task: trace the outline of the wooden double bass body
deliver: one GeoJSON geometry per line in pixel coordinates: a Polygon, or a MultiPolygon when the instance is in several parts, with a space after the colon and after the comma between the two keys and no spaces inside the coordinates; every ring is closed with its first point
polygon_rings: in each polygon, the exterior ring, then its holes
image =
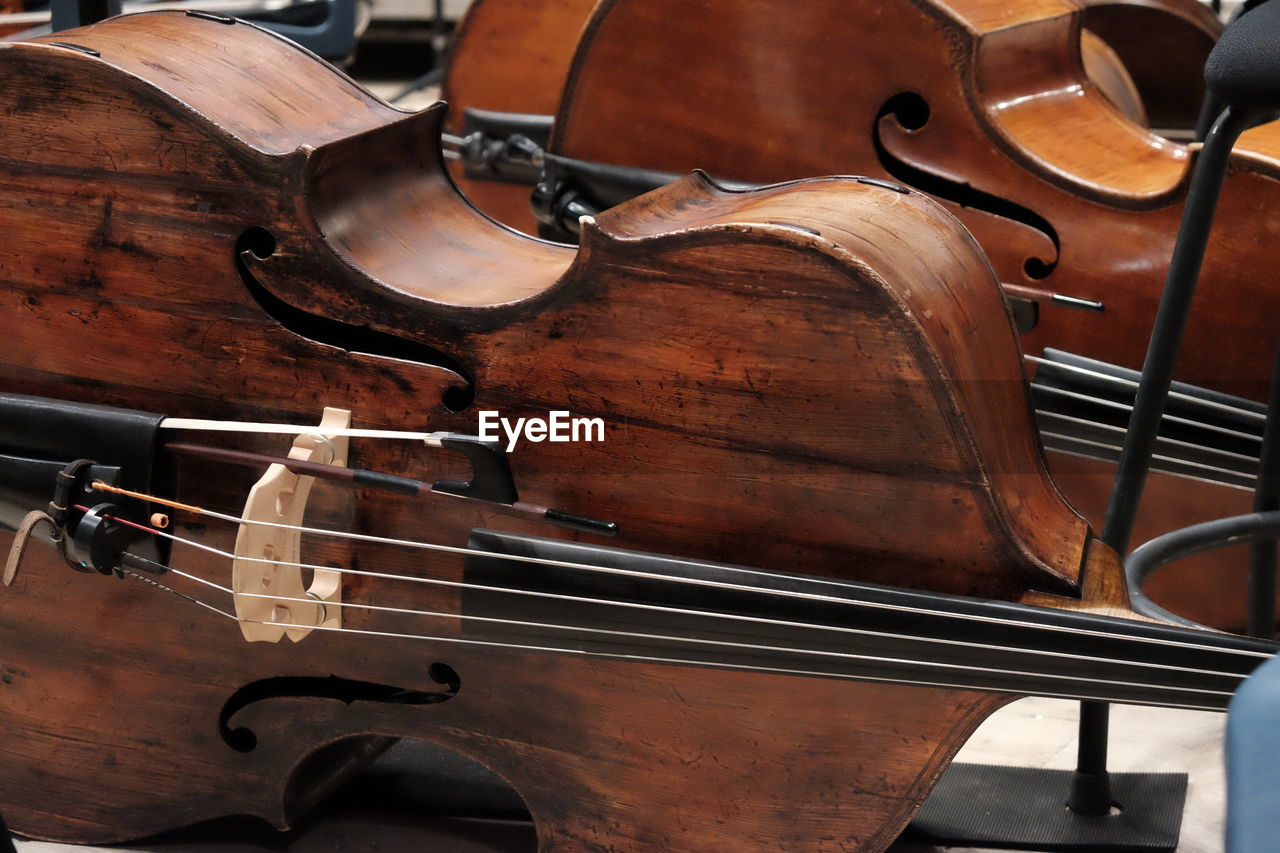
{"type": "MultiPolygon", "coordinates": [[[[1081,10],[1065,0],[1012,4],[973,0],[937,5],[920,0],[898,5],[840,8],[813,4],[775,39],[738,38],[770,26],[783,13],[768,1],[707,7],[704,18],[677,15],[659,4],[614,0],[597,5],[582,33],[557,116],[551,147],[556,154],[596,162],[678,171],[699,166],[718,176],[747,181],[785,180],[817,174],[856,172],[918,185],[949,205],[990,254],[1001,281],[1102,301],[1107,310],[1094,316],[1044,307],[1039,328],[1025,341],[1029,352],[1046,342],[1130,366],[1141,362],[1146,335],[1131,333],[1148,319],[1177,228],[1193,149],[1171,143],[1123,119],[1081,73],[1078,44],[1081,10]],[[824,45],[855,45],[836,76],[824,45]],[[638,38],[648,51],[626,47],[638,38]]],[[[1259,262],[1268,249],[1264,212],[1274,198],[1276,168],[1272,159],[1253,152],[1238,155],[1224,193],[1221,217],[1238,226],[1214,236],[1202,280],[1204,312],[1192,318],[1181,379],[1258,399],[1270,363],[1243,349],[1223,352],[1217,343],[1232,334],[1246,340],[1269,337],[1265,307],[1272,296],[1259,262]]]]}
{"type": "Polygon", "coordinates": [[[1203,67],[1222,30],[1222,24],[1208,6],[1195,0],[1082,0],[1084,30],[1095,35],[1116,54],[1138,91],[1148,125],[1157,130],[1189,131],[1195,129],[1205,92],[1203,67]]]}
{"type": "MultiPolygon", "coordinates": [[[[1100,302],[1106,310],[1092,315],[1042,302],[1038,327],[1022,339],[1029,355],[1050,347],[1129,368],[1140,367],[1180,217],[1195,149],[1158,136],[1119,113],[1083,73],[1079,49],[1082,9],[1064,0],[1025,2],[808,3],[800,10],[770,2],[712,3],[692,17],[662,3],[610,0],[594,6],[568,72],[549,151],[581,160],[677,172],[699,167],[726,179],[763,182],[834,173],[865,174],[914,186],[941,200],[977,236],[1003,283],[1100,302]]],[[[1269,223],[1280,176],[1269,127],[1245,134],[1228,177],[1213,235],[1177,373],[1181,381],[1255,400],[1265,399],[1280,295],[1267,273],[1274,250],[1269,223]]],[[[1245,587],[1242,562],[1227,551],[1154,577],[1151,593],[1196,621],[1242,631],[1245,587]]],[[[1250,495],[1235,488],[1154,474],[1135,542],[1228,512],[1249,510],[1250,495]]],[[[1067,495],[1094,523],[1100,523],[1114,469],[1106,462],[1054,453],[1053,472],[1067,495]]],[[[461,74],[451,78],[451,91],[466,84],[461,74]]]]}
{"type": "MultiPolygon", "coordinates": [[[[1063,607],[1117,607],[1115,559],[1057,494],[1043,467],[1015,337],[989,264],[957,222],[921,194],[843,179],[804,181],[739,196],[693,179],[604,215],[586,228],[581,250],[546,244],[495,226],[459,198],[438,162],[439,110],[401,114],[275,35],[218,16],[161,11],[0,47],[1,101],[0,391],[194,417],[305,423],[327,405],[353,410],[355,426],[474,432],[481,408],[515,418],[561,409],[605,419],[603,443],[523,443],[509,457],[523,498],[618,522],[616,546],[1015,601],[1032,594],[1063,607]]],[[[71,572],[48,547],[32,544],[14,585],[0,595],[0,809],[18,833],[83,843],[123,840],[226,814],[256,814],[283,828],[394,737],[427,738],[477,759],[508,779],[527,801],[544,850],[880,850],[897,835],[965,737],[1006,694],[646,663],[466,644],[457,588],[344,576],[344,633],[314,632],[296,643],[245,643],[236,623],[145,582],[71,572]],[[444,701],[378,702],[358,691],[373,684],[444,701]],[[357,697],[274,689],[280,679],[356,689],[357,697]],[[430,609],[431,619],[363,607],[430,609]]],[[[553,537],[547,528],[449,498],[424,501],[318,484],[311,516],[370,535],[462,545],[477,524],[553,537]]],[[[310,559],[412,577],[458,580],[458,558],[375,543],[317,544],[310,559]]],[[[176,498],[236,514],[257,473],[179,457],[176,498]]],[[[351,440],[352,465],[433,477],[456,467],[411,444],[351,440]]],[[[226,607],[218,592],[175,571],[226,584],[227,560],[179,543],[162,584],[226,607]]],[[[176,514],[174,533],[201,545],[229,548],[236,527],[176,514]]],[[[281,454],[279,438],[244,436],[239,446],[281,454]]]]}
{"type": "MultiPolygon", "coordinates": [[[[1084,4],[1081,37],[1081,57],[1088,76],[1121,111],[1140,124],[1189,132],[1194,128],[1205,90],[1201,69],[1221,30],[1221,24],[1204,5],[1194,0],[1093,0],[1084,4]]],[[[463,131],[462,113],[469,107],[504,112],[550,115],[556,113],[580,38],[597,0],[553,0],[532,5],[521,0],[474,0],[460,22],[448,58],[442,96],[452,107],[445,126],[455,134],[463,131]]],[[[527,190],[466,177],[461,167],[451,171],[462,190],[486,213],[529,234],[536,230],[527,190]]]]}

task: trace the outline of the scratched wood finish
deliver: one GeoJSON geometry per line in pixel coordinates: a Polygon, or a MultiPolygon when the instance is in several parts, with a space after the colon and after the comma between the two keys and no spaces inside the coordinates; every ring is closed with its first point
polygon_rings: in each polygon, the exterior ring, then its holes
{"type": "MultiPolygon", "coordinates": [[[[1091,606],[1082,589],[1119,589],[1114,555],[1094,544],[1080,585],[1088,529],[1057,495],[1037,446],[1016,340],[989,265],[960,225],[924,196],[832,178],[738,196],[692,180],[599,217],[577,251],[524,238],[490,223],[456,195],[437,160],[438,110],[406,117],[276,37],[250,26],[164,12],[120,18],[56,37],[100,52],[100,57],[39,41],[0,47],[0,77],[24,79],[28,88],[0,87],[0,300],[0,389],[192,416],[310,421],[326,403],[352,408],[356,426],[474,430],[478,407],[517,417],[562,408],[607,419],[604,444],[523,444],[511,457],[525,499],[618,521],[622,546],[1011,599],[1034,587],[1064,594],[1061,606],[1091,606]],[[415,343],[392,357],[362,353],[362,326],[415,343]],[[246,270],[268,290],[249,296],[246,270]]],[[[526,798],[544,850],[881,850],[896,836],[966,736],[1005,696],[532,655],[459,645],[455,620],[347,609],[348,627],[436,636],[429,640],[314,633],[300,644],[245,644],[236,623],[140,582],[74,574],[36,546],[13,587],[0,593],[0,807],[18,832],[76,842],[121,840],[228,813],[257,814],[283,827],[396,735],[437,741],[495,768],[526,798]],[[444,703],[420,707],[301,698],[254,701],[229,721],[254,733],[253,748],[234,750],[219,735],[218,714],[238,689],[280,676],[352,679],[430,691],[432,662],[457,671],[462,690],[444,703]]],[[[556,532],[443,498],[428,503],[320,483],[312,494],[320,517],[370,534],[460,544],[476,524],[554,536],[556,532]]],[[[455,558],[362,543],[314,557],[418,577],[459,578],[455,558]]],[[[345,576],[343,601],[459,612],[454,589],[345,576]]],[[[179,496],[233,513],[257,474],[184,461],[179,496]]],[[[352,442],[352,464],[378,470],[457,476],[458,466],[399,443],[352,442]]],[[[179,545],[173,565],[225,584],[228,562],[179,545]]],[[[235,531],[179,517],[182,535],[225,548],[235,531]]],[[[226,595],[171,574],[164,582],[226,607],[226,595]]],[[[242,439],[248,448],[279,453],[288,440],[242,439]]]]}
{"type": "MultiPolygon", "coordinates": [[[[864,140],[851,146],[844,135],[862,132],[842,106],[838,116],[822,105],[860,103],[872,110],[886,97],[919,84],[911,53],[890,45],[922,44],[911,29],[910,4],[852,17],[878,28],[881,50],[846,77],[850,60],[842,53],[835,59],[848,89],[831,99],[804,81],[829,78],[830,55],[813,39],[830,30],[818,6],[788,18],[791,42],[771,53],[760,38],[738,42],[736,33],[760,30],[783,9],[764,3],[734,4],[734,9],[707,8],[726,32],[704,43],[697,15],[672,24],[678,43],[668,42],[667,20],[682,17],[659,2],[640,11],[620,0],[621,9],[601,10],[574,77],[602,78],[598,99],[579,92],[569,109],[581,123],[578,140],[566,140],[564,153],[674,170],[702,167],[727,177],[768,180],[825,172],[885,173],[864,140]],[[766,66],[780,70],[760,98],[732,81],[757,78],[766,66]],[[654,127],[631,147],[614,127],[654,127]],[[623,80],[639,77],[633,101],[623,80]],[[739,165],[728,165],[729,150],[740,150],[739,165]],[[874,87],[861,101],[857,96],[864,86],[874,87]],[[693,67],[678,55],[699,57],[693,67]],[[707,87],[733,88],[727,96],[707,87]],[[647,48],[632,51],[629,38],[647,48]]],[[[976,154],[1011,167],[1001,187],[1020,186],[1026,199],[1064,209],[1073,226],[1063,234],[1057,215],[1048,217],[1064,245],[1060,267],[1042,283],[1021,269],[1029,255],[1053,257],[1052,243],[1016,222],[952,208],[973,227],[987,221],[989,250],[1003,258],[1003,280],[1075,293],[1079,282],[1108,304],[1108,320],[1045,306],[1042,317],[1054,327],[1025,342],[1029,350],[1064,343],[1063,327],[1080,326],[1084,354],[1139,366],[1154,299],[1178,220],[1179,188],[1149,211],[1124,198],[1102,205],[1044,186],[1042,179],[1005,153],[1010,141],[992,139],[985,121],[964,114],[989,143],[976,154]],[[1117,289],[1136,287],[1142,298],[1115,302],[1117,289]],[[1094,233],[1089,222],[1101,214],[1111,223],[1094,233]]],[[[582,27],[575,19],[562,23],[558,42],[542,30],[537,39],[521,39],[539,17],[517,0],[478,0],[468,13],[485,26],[459,32],[445,81],[451,96],[482,107],[539,112],[564,86],[564,43],[582,27]]],[[[1087,3],[1081,23],[1094,27],[1131,66],[1160,127],[1175,124],[1172,115],[1193,116],[1204,88],[1199,69],[1220,27],[1200,4],[1142,0],[1130,3],[1087,3]]],[[[1149,587],[1159,602],[1218,628],[1242,631],[1243,567],[1234,552],[1217,552],[1163,570],[1149,587]]],[[[1064,13],[1065,4],[1033,3],[979,7],[986,28],[1013,27],[999,50],[1013,58],[1000,66],[1015,80],[1047,64],[1036,50],[1065,55],[1064,19],[1058,16],[1047,29],[1039,18],[1064,13]],[[1020,38],[1031,42],[1029,59],[1015,48],[1020,38]]],[[[1240,503],[1234,490],[1174,479],[1168,489],[1153,488],[1144,505],[1137,541],[1221,514],[1222,501],[1240,503]]],[[[1228,334],[1239,311],[1254,319],[1251,305],[1267,287],[1254,270],[1226,259],[1233,283],[1217,284],[1206,298],[1213,313],[1212,329],[1202,330],[1204,307],[1192,318],[1198,349],[1184,363],[1204,369],[1218,363],[1216,335],[1228,334]],[[1246,292],[1231,290],[1247,280],[1246,292]]],[[[1087,99],[1085,127],[1046,114],[1044,127],[1028,130],[1062,148],[1080,147],[1077,165],[1097,159],[1093,149],[1112,145],[1104,105],[1080,84],[1067,56],[1040,76],[1047,91],[1064,86],[1087,99]]],[[[923,50],[946,57],[929,70],[952,84],[928,95],[967,103],[977,48],[960,49],[966,38],[920,13],[936,37],[923,50]]],[[[1054,455],[1059,468],[1073,472],[1060,485],[1091,522],[1101,524],[1113,475],[1105,464],[1082,471],[1072,459],[1054,455]]],[[[502,221],[529,230],[528,189],[473,181],[466,186],[481,207],[502,221]]],[[[1242,148],[1280,159],[1275,123],[1246,133],[1242,148]]],[[[1121,136],[1141,135],[1140,154],[1151,142],[1181,176],[1187,151],[1150,138],[1131,121],[1121,136]]],[[[1117,75],[1104,54],[1089,74],[1113,103],[1126,101],[1125,79],[1107,86],[1098,78],[1117,75]]],[[[963,152],[943,169],[987,190],[992,170],[964,164],[963,152]]],[[[1268,354],[1246,351],[1218,374],[1218,384],[1242,378],[1241,362],[1269,365],[1268,354]]],[[[1221,252],[1262,250],[1264,234],[1254,238],[1232,235],[1221,252]]],[[[1264,367],[1255,367],[1245,394],[1261,400],[1264,367]]],[[[1275,182],[1255,175],[1247,192],[1271,197],[1275,182]]],[[[1260,203],[1234,214],[1253,224],[1263,222],[1260,203]]],[[[1082,29],[1085,61],[1099,58],[1096,45],[1082,29]]],[[[945,129],[935,134],[936,149],[953,145],[945,129]]],[[[586,16],[594,3],[579,2],[579,14],[586,16]]],[[[1125,170],[1112,159],[1111,173],[1125,170]]]]}

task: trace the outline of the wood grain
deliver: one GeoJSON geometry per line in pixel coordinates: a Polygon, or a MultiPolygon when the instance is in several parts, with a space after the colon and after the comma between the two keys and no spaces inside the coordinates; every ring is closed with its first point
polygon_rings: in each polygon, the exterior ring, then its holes
{"type": "MultiPolygon", "coordinates": [[[[0,71],[59,97],[32,99],[16,87],[0,87],[0,335],[0,389],[199,417],[310,421],[325,404],[353,409],[355,426],[474,431],[480,407],[519,417],[561,408],[607,420],[602,444],[522,444],[510,457],[524,499],[619,522],[617,546],[1014,600],[1036,587],[1078,604],[1089,528],[1058,496],[1038,448],[1016,338],[989,263],[956,220],[922,195],[844,179],[811,180],[740,196],[694,178],[588,222],[581,250],[545,244],[492,224],[455,193],[434,147],[441,111],[403,117],[264,30],[171,12],[119,18],[57,37],[101,52],[101,57],[37,42],[0,47],[0,71]]],[[[1004,696],[526,653],[461,644],[454,587],[346,575],[344,603],[433,609],[437,617],[350,608],[346,626],[415,638],[314,632],[299,644],[244,643],[236,623],[141,582],[71,573],[46,548],[33,548],[15,586],[0,594],[0,807],[19,833],[82,843],[122,840],[225,814],[257,814],[283,828],[394,737],[431,739],[478,759],[511,781],[532,809],[543,850],[882,850],[898,834],[961,742],[1004,696]],[[230,715],[236,749],[219,734],[219,714],[242,689],[266,690],[275,678],[342,679],[438,692],[431,664],[452,666],[462,686],[450,700],[425,706],[293,696],[261,699],[230,715]]],[[[570,537],[457,500],[420,501],[318,482],[307,515],[373,535],[461,544],[475,525],[570,537]]],[[[422,579],[457,580],[458,558],[364,541],[335,549],[308,542],[307,558],[422,579]]],[[[178,497],[236,513],[257,473],[183,459],[178,497]]],[[[466,475],[466,467],[402,443],[351,442],[351,465],[420,476],[466,475]]],[[[225,584],[228,561],[178,545],[172,565],[225,584]]],[[[175,529],[199,543],[228,546],[233,527],[180,516],[175,529]]],[[[171,573],[163,579],[181,592],[227,606],[227,595],[171,573]]],[[[244,437],[245,449],[279,453],[288,442],[244,437]]],[[[1105,588],[1096,571],[1096,545],[1085,585],[1105,588]]]]}
{"type": "MultiPolygon", "coordinates": [[[[577,37],[597,0],[475,0],[469,4],[454,34],[446,63],[441,96],[451,107],[445,130],[461,133],[463,112],[467,108],[546,115],[555,114],[577,43],[577,37]]],[[[537,224],[530,207],[530,189],[466,178],[460,165],[452,164],[449,171],[462,192],[489,216],[526,233],[536,233],[537,224]]]]}
{"type": "MultiPolygon", "coordinates": [[[[1050,346],[1128,367],[1140,368],[1197,148],[1173,143],[1123,117],[1084,74],[1078,49],[1083,13],[1070,3],[1007,4],[978,2],[880,4],[808,3],[802,11],[767,1],[706,5],[702,17],[682,15],[660,2],[610,0],[597,6],[581,40],[555,126],[555,152],[582,159],[678,172],[697,167],[729,179],[769,182],[827,173],[853,173],[922,184],[913,168],[953,183],[946,193],[977,190],[1021,207],[1017,215],[974,199],[946,203],[988,253],[1001,281],[1103,302],[1103,314],[1087,314],[1045,305],[1038,328],[1022,340],[1028,353],[1050,346]],[[903,93],[915,93],[930,109],[922,127],[906,127],[883,109],[903,93]],[[784,15],[792,23],[776,36],[763,36],[784,15]],[[832,46],[860,44],[852,56],[832,46]]],[[[1280,174],[1268,139],[1272,126],[1253,131],[1234,160],[1219,212],[1222,224],[1213,234],[1178,371],[1178,379],[1254,399],[1265,399],[1274,337],[1268,321],[1280,299],[1265,273],[1272,229],[1267,214],[1280,174]]],[[[1187,514],[1149,502],[1145,512],[1155,513],[1148,529],[1167,531],[1186,521],[1187,514]]],[[[1190,493],[1200,495],[1197,521],[1220,514],[1212,489],[1188,483],[1190,493]]],[[[1209,624],[1236,625],[1237,592],[1229,592],[1209,624]]],[[[1199,593],[1189,593],[1192,608],[1203,614],[1199,593]]],[[[1193,571],[1172,566],[1169,578],[1193,571]]]]}
{"type": "Polygon", "coordinates": [[[1083,27],[1097,35],[1114,50],[1140,93],[1150,125],[1157,129],[1193,130],[1195,126],[1205,91],[1203,67],[1222,30],[1222,24],[1206,5],[1195,0],[1084,0],[1083,27]]]}

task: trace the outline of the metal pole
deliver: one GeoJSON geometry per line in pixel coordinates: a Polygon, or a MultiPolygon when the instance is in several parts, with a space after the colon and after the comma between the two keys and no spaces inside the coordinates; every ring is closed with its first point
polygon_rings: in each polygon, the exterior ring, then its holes
{"type": "MultiPolygon", "coordinates": [[[[1249,599],[1247,632],[1252,636],[1263,638],[1275,637],[1277,580],[1277,544],[1274,540],[1257,543],[1251,546],[1249,599]]],[[[1268,418],[1265,427],[1253,508],[1255,512],[1266,512],[1280,509],[1280,439],[1277,435],[1280,406],[1280,341],[1278,341],[1273,369],[1269,399],[1268,418]]]]}
{"type": "Polygon", "coordinates": [[[1127,553],[1145,481],[1207,244],[1230,153],[1236,138],[1254,122],[1255,113],[1228,108],[1219,116],[1208,133],[1194,171],[1182,221],[1155,321],[1112,493],[1100,538],[1122,555],[1127,553]]]}
{"type": "MultiPolygon", "coordinates": [[[[1232,147],[1240,134],[1254,123],[1255,113],[1230,107],[1221,113],[1208,132],[1194,170],[1179,232],[1170,263],[1101,536],[1101,540],[1123,555],[1128,551],[1133,528],[1197,282],[1232,147]]],[[[1102,815],[1109,813],[1112,803],[1106,763],[1110,707],[1104,703],[1082,702],[1081,707],[1077,769],[1073,776],[1067,804],[1077,814],[1102,815]]]]}

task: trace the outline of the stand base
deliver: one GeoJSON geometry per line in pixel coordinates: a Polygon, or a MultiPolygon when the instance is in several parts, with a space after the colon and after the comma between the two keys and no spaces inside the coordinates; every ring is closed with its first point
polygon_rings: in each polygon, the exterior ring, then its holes
{"type": "Polygon", "coordinates": [[[1079,816],[1065,806],[1073,771],[954,763],[945,772],[903,837],[936,845],[1052,851],[1174,851],[1177,846],[1187,788],[1186,773],[1111,773],[1112,796],[1122,809],[1116,815],[1079,816]]]}

